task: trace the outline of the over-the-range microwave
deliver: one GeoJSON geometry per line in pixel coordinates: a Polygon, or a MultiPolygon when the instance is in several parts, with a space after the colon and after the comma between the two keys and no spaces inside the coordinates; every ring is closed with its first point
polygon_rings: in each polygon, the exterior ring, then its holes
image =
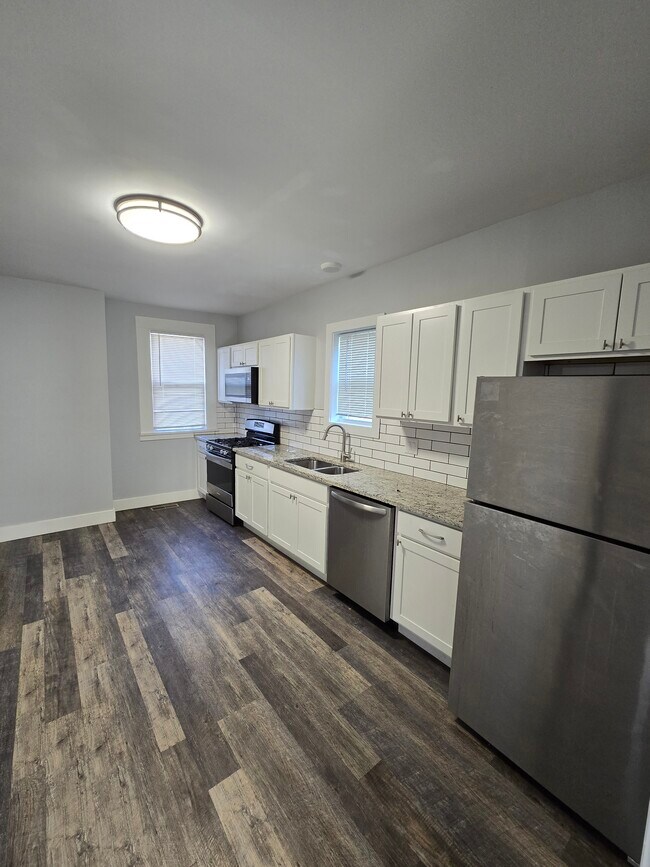
{"type": "Polygon", "coordinates": [[[231,368],[226,370],[224,376],[224,394],[226,401],[251,404],[258,404],[258,379],[259,371],[258,367],[245,367],[241,367],[231,368]]]}

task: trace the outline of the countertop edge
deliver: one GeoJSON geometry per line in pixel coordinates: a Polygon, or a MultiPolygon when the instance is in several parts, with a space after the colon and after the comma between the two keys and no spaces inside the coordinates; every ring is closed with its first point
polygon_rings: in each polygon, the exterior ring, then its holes
{"type": "MultiPolygon", "coordinates": [[[[236,454],[244,454],[249,458],[258,462],[312,481],[372,499],[383,504],[392,506],[403,512],[428,520],[461,532],[463,528],[462,517],[458,520],[447,517],[433,509],[422,509],[392,498],[383,499],[372,493],[365,494],[355,490],[340,477],[334,476],[323,476],[305,468],[288,463],[288,459],[269,451],[264,454],[264,447],[239,447],[234,449],[236,454]]],[[[385,470],[378,471],[362,464],[345,463],[327,456],[320,457],[333,465],[342,465],[356,467],[371,482],[373,477],[379,481],[387,475],[408,481],[411,477],[385,470]]],[[[462,513],[468,498],[465,490],[428,480],[416,480],[431,489],[432,492],[439,492],[442,496],[448,495],[455,500],[462,499],[462,513]]],[[[296,457],[305,456],[319,457],[318,453],[291,448],[296,457]]]]}

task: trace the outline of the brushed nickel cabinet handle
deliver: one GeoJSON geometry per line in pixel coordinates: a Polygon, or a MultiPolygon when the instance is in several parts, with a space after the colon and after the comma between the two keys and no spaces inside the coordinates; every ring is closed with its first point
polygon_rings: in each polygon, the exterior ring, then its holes
{"type": "Polygon", "coordinates": [[[620,338],[619,343],[619,349],[623,349],[624,347],[628,346],[628,342],[627,344],[622,338],[620,338]]]}
{"type": "Polygon", "coordinates": [[[464,423],[464,417],[460,415],[458,415],[457,418],[457,422],[460,423],[464,423]]]}
{"type": "Polygon", "coordinates": [[[428,532],[422,528],[419,528],[419,532],[423,535],[434,540],[441,542],[445,542],[445,537],[441,535],[436,535],[428,532]]]}
{"type": "MultiPolygon", "coordinates": [[[[609,346],[607,339],[604,339],[603,342],[603,350],[607,349],[609,346]]],[[[610,347],[613,348],[613,347],[614,346],[610,347]]]]}

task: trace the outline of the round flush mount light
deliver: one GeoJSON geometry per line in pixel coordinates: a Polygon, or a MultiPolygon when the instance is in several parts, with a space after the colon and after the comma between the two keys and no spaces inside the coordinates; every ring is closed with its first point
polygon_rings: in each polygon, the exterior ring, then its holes
{"type": "Polygon", "coordinates": [[[342,267],[341,263],[330,261],[325,261],[320,266],[321,270],[326,273],[335,273],[339,271],[342,267]]]}
{"type": "Polygon", "coordinates": [[[124,228],[143,238],[165,244],[186,244],[196,241],[202,233],[203,221],[199,214],[182,203],[164,197],[142,194],[132,194],[119,197],[114,203],[117,219],[124,228]]]}

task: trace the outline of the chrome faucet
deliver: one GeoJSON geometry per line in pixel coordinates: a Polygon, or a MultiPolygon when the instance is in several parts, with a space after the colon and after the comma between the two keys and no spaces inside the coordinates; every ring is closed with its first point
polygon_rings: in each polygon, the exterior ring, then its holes
{"type": "Polygon", "coordinates": [[[339,428],[342,434],[342,445],[340,457],[341,461],[351,460],[352,456],[350,445],[350,435],[347,433],[342,425],[337,423],[332,423],[327,426],[322,435],[322,439],[325,441],[330,430],[335,427],[339,428]]]}

